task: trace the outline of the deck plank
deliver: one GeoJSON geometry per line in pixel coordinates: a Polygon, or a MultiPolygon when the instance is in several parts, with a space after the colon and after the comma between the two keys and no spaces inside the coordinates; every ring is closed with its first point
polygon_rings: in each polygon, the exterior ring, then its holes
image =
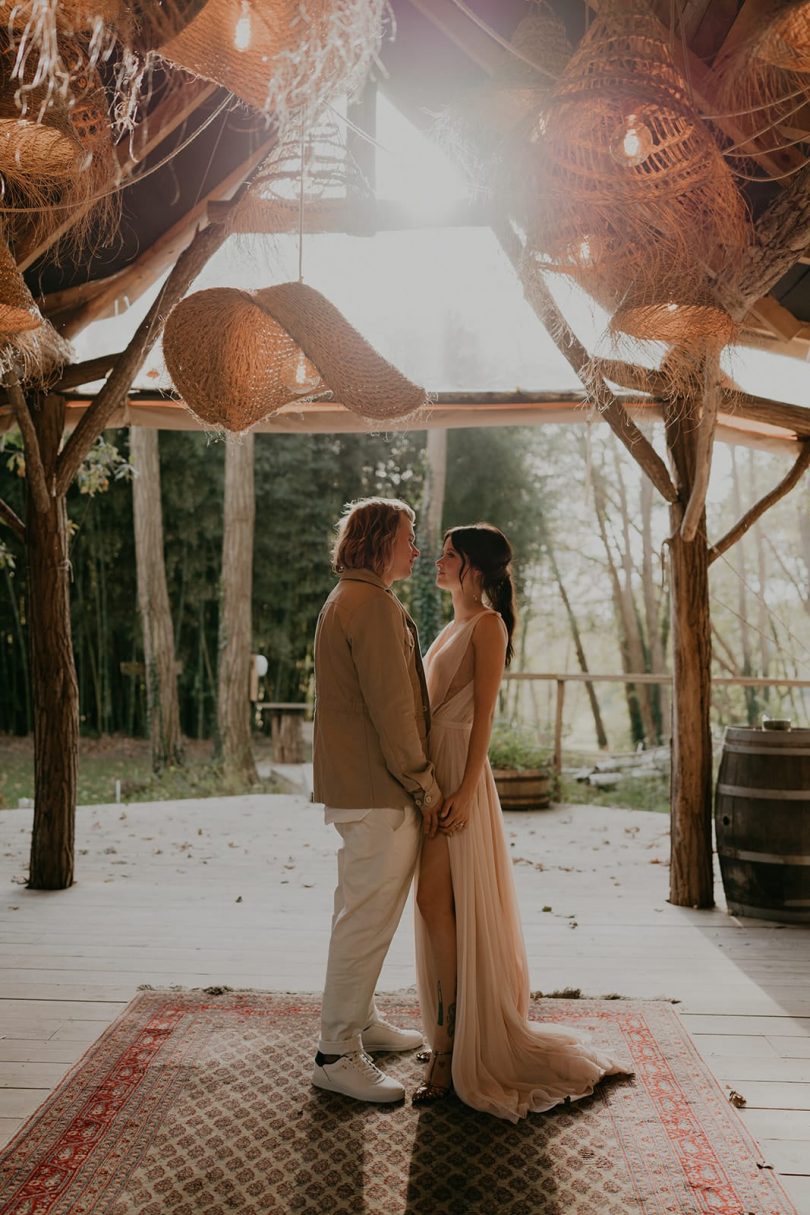
{"type": "MultiPolygon", "coordinates": [[[[68,892],[36,892],[12,886],[0,898],[0,1144],[6,1142],[52,1087],[125,1006],[141,984],[196,986],[221,985],[317,993],[324,973],[335,872],[336,835],[304,797],[226,798],[122,807],[81,807],[77,814],[77,884],[68,892]]],[[[587,994],[671,999],[721,1087],[739,1089],[749,1103],[738,1115],[762,1145],[763,1156],[785,1177],[801,1215],[810,1215],[810,990],[810,928],[731,918],[720,907],[701,912],[667,903],[666,820],[655,814],[584,806],[555,808],[541,815],[505,814],[534,990],[549,993],[571,986],[587,994]]],[[[0,852],[7,877],[24,872],[31,811],[0,812],[0,852]]],[[[387,958],[379,989],[400,990],[415,983],[410,907],[387,958]]]]}

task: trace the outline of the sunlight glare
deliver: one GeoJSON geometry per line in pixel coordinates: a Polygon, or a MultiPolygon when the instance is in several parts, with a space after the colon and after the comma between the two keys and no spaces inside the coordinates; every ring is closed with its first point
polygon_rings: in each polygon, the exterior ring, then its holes
{"type": "Polygon", "coordinates": [[[415,220],[437,222],[468,200],[469,192],[463,175],[438,146],[413,126],[383,94],[378,94],[376,138],[379,144],[377,159],[377,197],[382,200],[393,201],[402,205],[415,220]]]}

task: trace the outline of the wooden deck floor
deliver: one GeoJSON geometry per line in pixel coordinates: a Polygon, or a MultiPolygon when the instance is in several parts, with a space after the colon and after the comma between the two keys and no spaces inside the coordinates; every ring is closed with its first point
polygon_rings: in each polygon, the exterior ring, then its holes
{"type": "MultiPolygon", "coordinates": [[[[0,811],[0,1143],[4,1143],[142,984],[200,986],[214,983],[278,990],[318,991],[322,982],[334,877],[335,835],[304,797],[280,796],[82,808],[77,817],[77,885],[63,893],[31,893],[21,884],[29,847],[31,810],[0,811]]],[[[810,1215],[810,928],[735,920],[720,909],[702,912],[668,906],[666,818],[656,814],[580,806],[507,817],[534,988],[548,992],[576,986],[584,994],[674,998],[690,1032],[720,1083],[746,1097],[740,1115],[761,1145],[763,1161],[775,1167],[801,1215],[810,1215]]],[[[413,986],[410,912],[407,913],[386,964],[380,987],[390,991],[413,986]]]]}

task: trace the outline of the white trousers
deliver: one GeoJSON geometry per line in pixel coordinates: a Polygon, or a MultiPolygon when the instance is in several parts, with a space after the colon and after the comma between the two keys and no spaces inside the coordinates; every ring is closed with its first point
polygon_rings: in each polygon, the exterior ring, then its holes
{"type": "Polygon", "coordinates": [[[322,1009],[320,1051],[326,1054],[347,1054],[361,1049],[361,1034],[378,1016],[373,997],[380,972],[408,896],[421,843],[422,819],[415,809],[372,809],[357,821],[333,823],[343,840],[338,853],[338,875],[322,1009]]]}

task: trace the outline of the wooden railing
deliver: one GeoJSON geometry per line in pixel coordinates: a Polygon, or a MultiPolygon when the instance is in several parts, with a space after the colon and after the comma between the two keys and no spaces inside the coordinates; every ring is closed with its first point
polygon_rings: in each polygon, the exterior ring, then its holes
{"type": "MultiPolygon", "coordinates": [[[[567,682],[592,683],[648,684],[671,685],[672,675],[664,673],[647,673],[614,675],[579,672],[569,673],[550,673],[516,672],[506,674],[505,679],[511,681],[543,681],[556,683],[556,693],[553,762],[554,783],[558,789],[562,771],[562,741],[565,686],[567,682]]],[[[712,686],[734,685],[739,686],[799,688],[810,687],[810,681],[784,678],[750,677],[712,677],[712,686]]]]}

